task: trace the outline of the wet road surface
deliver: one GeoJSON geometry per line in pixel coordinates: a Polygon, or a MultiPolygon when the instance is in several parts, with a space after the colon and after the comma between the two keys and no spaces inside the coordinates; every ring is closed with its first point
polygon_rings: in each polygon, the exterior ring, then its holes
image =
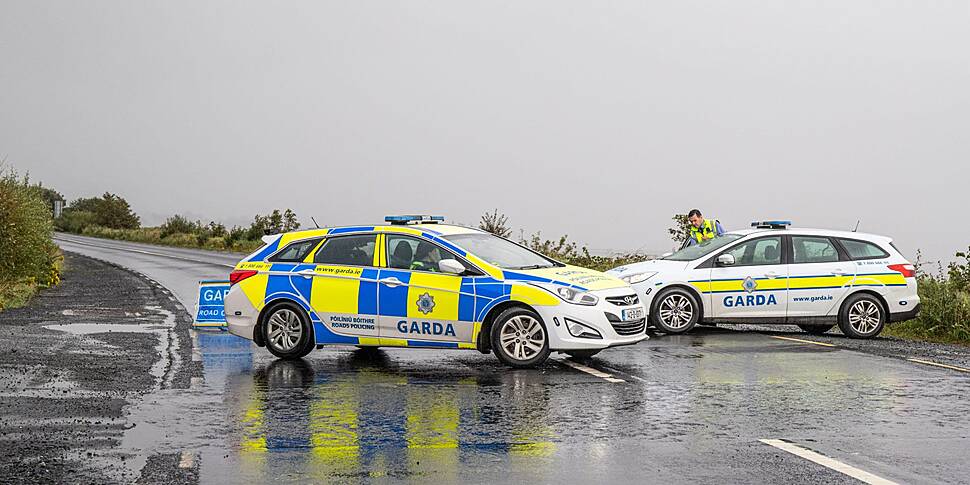
{"type": "MultiPolygon", "coordinates": [[[[608,350],[586,362],[567,361],[560,355],[540,369],[512,371],[499,365],[494,356],[468,351],[326,348],[299,362],[276,361],[269,353],[225,332],[195,331],[193,359],[205,369],[188,389],[158,388],[125,410],[138,433],[127,433],[119,448],[138,456],[177,456],[171,465],[195,468],[202,483],[439,481],[444,482],[636,482],[857,483],[856,475],[875,483],[949,483],[967,481],[970,474],[970,374],[908,361],[920,347],[913,343],[905,355],[895,353],[899,342],[883,339],[860,346],[837,336],[819,338],[793,332],[767,334],[764,328],[743,331],[703,328],[686,337],[659,336],[635,346],[608,350]],[[813,451],[831,461],[821,465],[808,457],[813,451]]],[[[171,290],[191,312],[198,280],[224,278],[238,256],[60,235],[56,239],[63,249],[120,264],[150,277],[171,290]]],[[[970,354],[965,348],[945,346],[959,360],[970,354]]]]}

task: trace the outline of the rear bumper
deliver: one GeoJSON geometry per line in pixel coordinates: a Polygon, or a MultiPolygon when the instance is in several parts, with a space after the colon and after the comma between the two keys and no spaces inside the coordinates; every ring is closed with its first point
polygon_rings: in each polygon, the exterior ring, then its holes
{"type": "Polygon", "coordinates": [[[921,308],[921,304],[917,303],[913,309],[911,310],[900,312],[890,313],[888,322],[900,322],[910,320],[915,318],[919,315],[921,308]]]}

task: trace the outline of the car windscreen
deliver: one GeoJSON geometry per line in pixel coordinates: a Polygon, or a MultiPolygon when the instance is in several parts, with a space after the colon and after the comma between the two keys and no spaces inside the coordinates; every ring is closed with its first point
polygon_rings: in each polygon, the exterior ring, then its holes
{"type": "Polygon", "coordinates": [[[472,254],[495,266],[505,269],[535,269],[559,266],[560,264],[522,246],[502,238],[486,233],[470,233],[445,236],[445,239],[463,248],[472,254]]]}
{"type": "Polygon", "coordinates": [[[743,237],[742,235],[734,234],[725,234],[703,242],[686,247],[663,258],[664,260],[683,261],[691,261],[702,258],[719,249],[743,237]]]}

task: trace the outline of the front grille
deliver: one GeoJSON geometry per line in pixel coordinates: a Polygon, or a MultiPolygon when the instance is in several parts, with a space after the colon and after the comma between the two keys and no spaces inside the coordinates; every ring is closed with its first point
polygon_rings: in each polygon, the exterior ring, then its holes
{"type": "Polygon", "coordinates": [[[612,325],[617,334],[625,336],[633,335],[643,333],[645,329],[645,319],[641,319],[633,322],[617,323],[613,323],[612,325]]]}
{"type": "Polygon", "coordinates": [[[639,298],[635,293],[630,295],[619,296],[613,297],[606,297],[606,300],[611,303],[618,306],[631,306],[639,303],[639,298]],[[628,302],[627,298],[631,298],[628,302]]]}
{"type": "Polygon", "coordinates": [[[607,318],[618,335],[625,336],[633,335],[643,333],[645,329],[645,319],[639,319],[639,320],[623,322],[618,316],[609,312],[604,312],[607,318]]]}

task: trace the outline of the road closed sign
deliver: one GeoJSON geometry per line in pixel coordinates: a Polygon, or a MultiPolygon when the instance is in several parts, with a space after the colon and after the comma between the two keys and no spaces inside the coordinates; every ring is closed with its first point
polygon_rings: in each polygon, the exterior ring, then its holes
{"type": "Polygon", "coordinates": [[[230,281],[200,281],[196,315],[194,326],[199,327],[224,327],[226,324],[224,309],[224,299],[230,288],[230,281]]]}

